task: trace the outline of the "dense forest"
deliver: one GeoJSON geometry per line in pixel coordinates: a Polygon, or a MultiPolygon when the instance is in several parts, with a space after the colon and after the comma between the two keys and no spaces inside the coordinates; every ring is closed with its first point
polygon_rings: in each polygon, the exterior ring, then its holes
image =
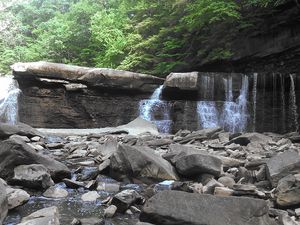
{"type": "Polygon", "coordinates": [[[225,59],[232,56],[230,41],[235,35],[254,26],[258,22],[253,19],[253,12],[259,13],[261,9],[270,11],[284,0],[267,0],[34,0],[12,1],[0,0],[0,73],[7,73],[11,64],[17,61],[35,61],[44,60],[85,66],[114,68],[155,74],[163,76],[171,71],[178,71],[187,69],[199,61],[209,61],[225,59]]]}

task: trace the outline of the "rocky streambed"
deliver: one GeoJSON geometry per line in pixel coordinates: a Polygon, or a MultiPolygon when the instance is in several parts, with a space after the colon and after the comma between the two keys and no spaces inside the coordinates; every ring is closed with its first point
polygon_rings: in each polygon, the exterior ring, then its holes
{"type": "Polygon", "coordinates": [[[243,133],[231,134],[219,128],[214,128],[195,131],[181,130],[174,135],[158,133],[156,128],[150,123],[139,119],[129,125],[103,130],[57,130],[36,130],[24,124],[10,125],[0,124],[0,178],[0,224],[42,225],[73,224],[93,225],[100,224],[131,225],[139,224],[176,225],[295,225],[300,224],[300,143],[300,136],[297,132],[283,135],[271,133],[243,133]]]}

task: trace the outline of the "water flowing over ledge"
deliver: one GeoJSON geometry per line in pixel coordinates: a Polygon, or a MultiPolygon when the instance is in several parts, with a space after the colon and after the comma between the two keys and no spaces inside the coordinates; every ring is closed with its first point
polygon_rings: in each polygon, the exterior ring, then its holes
{"type": "Polygon", "coordinates": [[[14,77],[7,76],[5,77],[0,77],[0,121],[3,122],[11,124],[15,124],[17,123],[19,118],[18,113],[18,99],[21,92],[22,91],[18,88],[18,84],[17,81],[12,78],[14,77]]]}
{"type": "Polygon", "coordinates": [[[293,74],[257,73],[253,74],[198,72],[182,73],[171,73],[166,79],[156,78],[150,75],[133,73],[126,71],[117,71],[109,69],[77,67],[45,62],[25,63],[13,65],[13,73],[18,82],[22,91],[19,103],[20,121],[36,127],[53,128],[90,128],[113,127],[128,123],[139,116],[156,124],[161,132],[168,133],[174,133],[181,129],[194,130],[218,126],[230,132],[238,132],[251,131],[284,133],[298,130],[299,122],[299,107],[300,93],[298,89],[300,82],[299,76],[293,74]]]}

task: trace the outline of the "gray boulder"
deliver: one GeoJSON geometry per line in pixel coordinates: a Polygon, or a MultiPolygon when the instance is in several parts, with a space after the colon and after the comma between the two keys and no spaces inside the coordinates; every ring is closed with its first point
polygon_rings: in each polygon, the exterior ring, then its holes
{"type": "Polygon", "coordinates": [[[30,195],[25,191],[21,189],[16,189],[9,187],[5,190],[7,191],[8,201],[8,205],[9,209],[12,209],[24,204],[25,203],[30,199],[30,195]]]}
{"type": "Polygon", "coordinates": [[[134,147],[126,145],[119,145],[117,152],[114,153],[110,159],[110,173],[115,179],[119,179],[129,178],[127,179],[136,178],[142,180],[145,182],[150,182],[158,180],[177,180],[178,178],[175,170],[172,165],[154,152],[151,148],[140,146],[134,147]]]}
{"type": "Polygon", "coordinates": [[[247,146],[250,142],[253,142],[261,144],[266,144],[270,141],[272,141],[272,138],[263,134],[258,133],[254,132],[255,133],[246,133],[234,138],[226,144],[236,143],[234,144],[239,144],[243,146],[247,146]]]}
{"type": "Polygon", "coordinates": [[[147,201],[140,216],[141,221],[162,225],[173,225],[177,224],[196,225],[269,225],[276,225],[268,216],[268,207],[266,201],[251,198],[235,197],[224,197],[209,195],[202,195],[177,191],[164,191],[158,193],[147,201]]]}
{"type": "Polygon", "coordinates": [[[50,173],[52,178],[55,182],[60,180],[64,178],[69,178],[71,175],[70,170],[63,164],[53,159],[48,156],[37,153],[33,148],[26,144],[23,140],[16,138],[11,138],[1,142],[0,145],[0,159],[1,157],[0,165],[0,177],[4,179],[8,179],[8,180],[12,178],[14,174],[14,168],[20,165],[41,164],[45,166],[50,173]]]}
{"type": "Polygon", "coordinates": [[[267,161],[266,169],[268,178],[271,183],[273,187],[276,187],[280,179],[290,174],[295,174],[300,173],[300,156],[298,151],[296,150],[289,150],[282,153],[276,155],[267,161]]]}
{"type": "Polygon", "coordinates": [[[175,166],[176,169],[181,175],[190,177],[208,173],[218,177],[222,172],[223,171],[222,166],[222,161],[216,157],[210,155],[200,154],[193,154],[191,155],[183,156],[176,161],[175,166]]]}
{"type": "Polygon", "coordinates": [[[20,225],[60,225],[59,219],[59,215],[58,208],[56,207],[48,207],[50,208],[45,208],[37,211],[22,219],[21,223],[17,224],[20,225]]]}
{"type": "Polygon", "coordinates": [[[23,63],[17,63],[12,66],[13,73],[15,77],[20,78],[25,77],[38,79],[39,78],[60,79],[58,80],[74,81],[78,83],[86,84],[88,86],[104,88],[124,89],[135,90],[139,90],[143,92],[152,92],[156,87],[164,82],[164,79],[149,75],[131,72],[127,71],[117,70],[105,68],[94,68],[82,67],[70,65],[46,62],[40,61],[41,62],[23,63]]]}
{"type": "Polygon", "coordinates": [[[198,76],[198,72],[191,72],[189,73],[172,73],[168,75],[165,82],[164,83],[164,88],[175,88],[181,90],[188,90],[197,91],[199,88],[198,76]]]}
{"type": "Polygon", "coordinates": [[[0,139],[4,139],[9,137],[13,135],[17,135],[29,137],[30,138],[36,136],[44,137],[45,135],[37,130],[28,125],[21,123],[19,123],[15,125],[4,123],[0,123],[0,139]]]}
{"type": "Polygon", "coordinates": [[[296,174],[298,175],[289,175],[285,177],[280,180],[276,189],[276,200],[277,204],[284,207],[289,206],[300,204],[300,174],[296,174]]]}
{"type": "Polygon", "coordinates": [[[6,189],[5,185],[3,184],[1,180],[0,181],[0,224],[2,224],[8,212],[8,202],[7,198],[6,189]]]}
{"type": "Polygon", "coordinates": [[[14,184],[29,188],[38,189],[45,189],[53,185],[54,185],[54,183],[47,169],[47,168],[40,164],[34,164],[30,165],[23,165],[17,166],[14,170],[14,176],[12,180],[14,184]]]}
{"type": "Polygon", "coordinates": [[[117,208],[117,212],[124,213],[129,207],[135,203],[141,203],[143,199],[141,195],[134,190],[125,190],[119,193],[114,196],[111,202],[111,204],[116,206],[117,208]]]}

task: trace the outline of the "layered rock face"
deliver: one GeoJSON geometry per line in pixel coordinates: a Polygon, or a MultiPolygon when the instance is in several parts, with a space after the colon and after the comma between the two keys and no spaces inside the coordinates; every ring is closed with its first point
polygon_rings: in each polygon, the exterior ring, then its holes
{"type": "Polygon", "coordinates": [[[148,75],[109,69],[97,69],[60,64],[41,62],[35,63],[18,63],[12,66],[13,72],[15,77],[18,81],[22,94],[20,98],[20,120],[35,127],[62,128],[84,128],[114,126],[127,123],[138,117],[139,100],[146,98],[165,80],[148,75]]]}

